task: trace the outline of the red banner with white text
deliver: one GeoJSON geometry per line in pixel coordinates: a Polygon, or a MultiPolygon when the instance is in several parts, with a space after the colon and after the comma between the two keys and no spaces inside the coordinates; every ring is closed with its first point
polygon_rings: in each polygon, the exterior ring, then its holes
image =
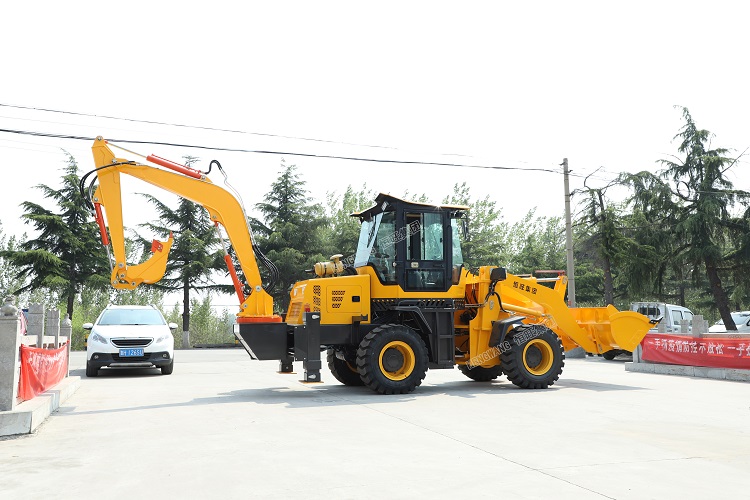
{"type": "Polygon", "coordinates": [[[654,334],[648,333],[641,343],[642,349],[642,359],[646,361],[679,365],[723,368],[750,369],[750,338],[708,337],[699,338],[687,336],[664,334],[654,334]]]}
{"type": "Polygon", "coordinates": [[[67,353],[67,344],[57,349],[45,349],[28,347],[22,344],[21,349],[21,374],[19,384],[19,398],[25,401],[32,399],[58,383],[66,376],[68,364],[67,353]]]}

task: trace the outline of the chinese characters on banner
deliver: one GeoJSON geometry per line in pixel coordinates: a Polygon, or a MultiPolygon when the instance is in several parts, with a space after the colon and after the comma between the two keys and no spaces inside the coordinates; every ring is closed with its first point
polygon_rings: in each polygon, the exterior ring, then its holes
{"type": "Polygon", "coordinates": [[[25,401],[33,398],[60,382],[67,375],[67,344],[57,349],[42,349],[29,347],[21,345],[21,371],[19,383],[19,398],[25,401]]]}
{"type": "Polygon", "coordinates": [[[642,359],[646,361],[680,365],[725,368],[750,369],[750,338],[709,337],[699,338],[684,336],[664,334],[654,334],[648,333],[641,343],[642,349],[642,359]]]}

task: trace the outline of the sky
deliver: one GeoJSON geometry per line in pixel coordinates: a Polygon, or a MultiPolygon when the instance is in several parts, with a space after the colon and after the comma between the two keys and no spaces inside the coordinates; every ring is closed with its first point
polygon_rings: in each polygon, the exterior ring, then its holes
{"type": "MultiPolygon", "coordinates": [[[[750,6],[738,1],[524,2],[361,2],[151,1],[133,0],[128,2],[75,1],[10,2],[0,18],[3,72],[0,81],[0,129],[61,135],[279,152],[284,154],[242,153],[151,144],[126,144],[127,149],[179,161],[186,155],[201,158],[196,166],[204,171],[213,158],[220,162],[248,209],[261,200],[275,180],[282,161],[296,165],[312,201],[325,201],[327,193],[341,193],[349,186],[397,195],[424,193],[435,203],[451,193],[455,184],[466,182],[475,198],[491,196],[508,222],[515,222],[533,208],[540,217],[564,215],[563,158],[569,158],[571,191],[587,186],[602,187],[623,171],[659,170],[658,160],[677,154],[675,137],[683,123],[679,105],[689,109],[697,125],[715,134],[714,144],[741,153],[750,146],[747,23],[750,6]],[[473,165],[487,168],[387,163],[298,156],[294,154],[473,165]]],[[[20,221],[22,201],[46,203],[37,184],[59,187],[67,152],[75,157],[82,174],[93,168],[90,140],[59,139],[0,132],[0,220],[5,235],[32,231],[20,221]]],[[[125,207],[127,226],[154,220],[154,211],[134,196],[132,209],[125,207]]],[[[748,162],[743,158],[727,173],[737,188],[750,189],[748,162]]],[[[131,192],[162,193],[136,183],[131,192]]]]}

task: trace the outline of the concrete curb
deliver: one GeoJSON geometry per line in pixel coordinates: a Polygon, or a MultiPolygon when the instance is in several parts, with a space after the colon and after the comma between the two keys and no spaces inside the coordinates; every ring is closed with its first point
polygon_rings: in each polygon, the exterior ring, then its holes
{"type": "Polygon", "coordinates": [[[627,362],[625,365],[625,370],[635,372],[672,375],[686,376],[724,380],[750,382],[750,370],[716,368],[692,366],[674,365],[655,363],[641,363],[627,362]]]}
{"type": "Polygon", "coordinates": [[[8,436],[31,433],[37,428],[72,395],[73,395],[80,385],[80,376],[72,376],[66,378],[52,388],[32,400],[21,402],[13,411],[0,411],[0,436],[8,436]]]}

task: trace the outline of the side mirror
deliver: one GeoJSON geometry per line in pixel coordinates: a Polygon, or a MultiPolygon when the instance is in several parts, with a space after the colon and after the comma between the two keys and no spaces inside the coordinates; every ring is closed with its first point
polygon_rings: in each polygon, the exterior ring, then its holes
{"type": "Polygon", "coordinates": [[[494,282],[499,281],[504,281],[507,277],[507,273],[505,267],[496,267],[491,270],[490,277],[490,281],[494,282]]]}
{"type": "Polygon", "coordinates": [[[171,330],[176,330],[178,327],[179,326],[175,323],[172,322],[168,323],[168,325],[171,330]]]}
{"type": "Polygon", "coordinates": [[[93,323],[84,323],[82,326],[83,329],[86,330],[91,330],[93,327],[93,323]]]}

